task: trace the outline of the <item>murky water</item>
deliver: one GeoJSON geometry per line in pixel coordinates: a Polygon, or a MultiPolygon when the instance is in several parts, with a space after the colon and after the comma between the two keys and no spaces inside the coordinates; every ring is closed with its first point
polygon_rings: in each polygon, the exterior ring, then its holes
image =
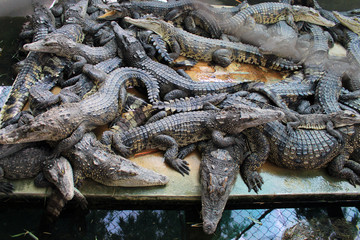
{"type": "MultiPolygon", "coordinates": [[[[207,237],[198,226],[200,219],[195,220],[189,219],[189,211],[196,212],[199,210],[126,210],[122,211],[114,210],[93,210],[85,217],[77,217],[73,215],[73,211],[65,211],[55,226],[49,239],[112,239],[116,240],[121,239],[216,239],[280,239],[284,232],[289,231],[302,221],[308,223],[307,227],[297,227],[297,231],[292,233],[303,235],[310,233],[312,237],[317,237],[326,239],[331,236],[341,239],[360,239],[359,232],[360,214],[357,208],[342,208],[343,218],[333,219],[329,218],[327,209],[293,208],[288,209],[232,210],[226,210],[215,234],[207,237]]],[[[0,16],[12,16],[0,18],[0,68],[0,85],[11,85],[13,75],[10,70],[13,63],[17,62],[24,53],[18,51],[19,43],[17,37],[25,18],[16,16],[22,16],[31,13],[30,0],[17,0],[13,1],[3,0],[0,4],[0,16]]],[[[28,208],[22,209],[8,208],[0,202],[0,239],[35,239],[30,235],[37,232],[41,219],[43,208],[28,208]]],[[[360,7],[360,0],[345,1],[335,0],[323,0],[319,3],[326,9],[341,11],[360,7]]],[[[207,1],[214,4],[237,5],[238,1],[233,0],[207,1]]],[[[252,4],[264,1],[253,1],[248,1],[252,4]]],[[[51,1],[44,0],[48,5],[51,1]]]]}

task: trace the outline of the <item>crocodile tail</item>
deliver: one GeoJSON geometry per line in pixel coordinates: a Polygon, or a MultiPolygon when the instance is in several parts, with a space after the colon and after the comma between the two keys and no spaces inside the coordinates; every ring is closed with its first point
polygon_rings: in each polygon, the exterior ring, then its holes
{"type": "Polygon", "coordinates": [[[302,68],[302,65],[294,63],[293,61],[277,57],[278,56],[272,55],[265,55],[268,60],[266,62],[264,66],[265,67],[275,70],[279,71],[282,70],[288,70],[293,71],[298,70],[302,68]]]}
{"type": "Polygon", "coordinates": [[[182,112],[198,110],[203,109],[206,104],[209,103],[216,105],[222,101],[226,98],[227,93],[210,93],[206,95],[192,97],[188,97],[162,102],[158,102],[153,105],[153,108],[157,109],[161,109],[166,111],[177,112],[182,112]]]}
{"type": "Polygon", "coordinates": [[[40,233],[49,232],[54,225],[55,222],[58,218],[62,210],[67,202],[64,197],[59,190],[55,189],[52,193],[47,201],[46,206],[46,208],[41,220],[40,229],[40,233]]]}
{"type": "Polygon", "coordinates": [[[129,77],[125,79],[125,87],[127,88],[131,86],[132,87],[140,87],[144,86],[147,90],[148,96],[148,100],[152,103],[156,102],[160,100],[159,91],[160,93],[160,88],[158,83],[156,79],[151,75],[145,71],[136,68],[126,67],[128,68],[123,68],[129,70],[129,77]]]}

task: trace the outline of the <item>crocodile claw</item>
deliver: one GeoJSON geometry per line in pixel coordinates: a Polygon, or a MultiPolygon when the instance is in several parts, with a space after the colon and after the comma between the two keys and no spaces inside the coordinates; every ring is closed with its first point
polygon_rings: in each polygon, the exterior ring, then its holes
{"type": "Polygon", "coordinates": [[[0,182],[0,192],[7,194],[9,194],[13,192],[14,191],[14,187],[12,183],[6,182],[0,182]]]}
{"type": "Polygon", "coordinates": [[[250,190],[253,189],[257,194],[260,189],[261,191],[261,187],[264,182],[263,179],[258,172],[254,171],[254,172],[249,173],[244,180],[248,188],[248,192],[252,191],[250,190]]]}
{"type": "Polygon", "coordinates": [[[190,169],[188,165],[190,164],[186,161],[182,159],[176,158],[178,159],[172,160],[174,161],[169,161],[170,165],[175,169],[183,176],[185,175],[183,174],[189,175],[189,173],[190,169]]]}

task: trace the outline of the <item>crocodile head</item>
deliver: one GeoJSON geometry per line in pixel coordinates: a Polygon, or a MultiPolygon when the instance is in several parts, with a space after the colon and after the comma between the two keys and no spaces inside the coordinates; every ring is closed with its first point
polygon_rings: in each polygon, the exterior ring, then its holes
{"type": "MultiPolygon", "coordinates": [[[[98,141],[93,133],[87,133],[78,144],[76,144],[71,156],[82,162],[80,171],[86,176],[97,182],[101,183],[108,186],[117,186],[130,187],[149,186],[164,185],[170,180],[165,176],[139,166],[131,161],[127,159],[115,154],[98,141]]],[[[75,170],[79,172],[79,169],[75,170]]]]}
{"type": "Polygon", "coordinates": [[[132,35],[127,31],[126,31],[119,26],[115,21],[112,21],[111,24],[113,28],[116,38],[118,44],[123,51],[122,52],[123,56],[126,61],[134,61],[136,62],[141,61],[147,58],[148,58],[144,49],[140,41],[136,40],[138,39],[132,35]]]}
{"type": "Polygon", "coordinates": [[[98,16],[98,18],[96,19],[103,20],[115,20],[121,18],[123,18],[127,16],[132,16],[131,3],[124,2],[126,3],[124,3],[119,4],[117,3],[110,3],[105,5],[100,6],[100,10],[101,9],[105,11],[105,14],[98,16]]]}
{"type": "Polygon", "coordinates": [[[200,171],[202,189],[201,192],[202,209],[201,213],[203,221],[203,229],[205,233],[210,234],[214,233],[219,222],[231,191],[235,183],[239,169],[239,162],[237,158],[232,157],[238,155],[234,151],[233,147],[223,148],[216,148],[213,143],[207,143],[204,150],[202,153],[202,159],[200,167],[200,171]]]}
{"type": "Polygon", "coordinates": [[[156,19],[155,18],[133,19],[129,17],[125,17],[124,19],[125,21],[138,27],[144,28],[152,31],[156,33],[162,37],[170,36],[172,35],[171,30],[171,29],[175,27],[173,25],[162,20],[156,19]]]}
{"type": "Polygon", "coordinates": [[[69,38],[62,34],[51,34],[46,37],[45,38],[38,41],[31,43],[23,45],[23,49],[27,51],[42,52],[51,53],[56,54],[56,55],[65,57],[74,55],[74,50],[73,48],[78,44],[69,38]]]}
{"type": "Polygon", "coordinates": [[[73,173],[72,168],[69,162],[63,157],[58,158],[60,159],[52,160],[46,162],[43,171],[44,175],[48,181],[55,185],[55,186],[60,192],[63,195],[64,199],[68,201],[72,199],[74,195],[74,184],[73,173]]]}
{"type": "Polygon", "coordinates": [[[280,120],[286,116],[282,111],[277,110],[265,109],[257,108],[242,104],[234,104],[234,105],[223,109],[219,111],[215,118],[218,124],[219,129],[227,133],[234,134],[239,133],[245,129],[258,126],[272,121],[280,120]]]}
{"type": "Polygon", "coordinates": [[[34,120],[25,125],[15,128],[4,128],[0,129],[0,144],[15,144],[20,143],[37,142],[47,140],[55,140],[53,141],[62,140],[58,136],[62,129],[54,124],[49,124],[43,121],[36,121],[34,120]]]}
{"type": "Polygon", "coordinates": [[[327,18],[322,17],[318,11],[312,8],[302,6],[294,5],[293,5],[290,10],[294,18],[294,21],[303,21],[327,27],[332,27],[336,24],[335,23],[326,19],[327,18]]]}
{"type": "Polygon", "coordinates": [[[352,111],[346,110],[342,110],[344,111],[331,112],[333,113],[328,114],[330,119],[334,123],[335,127],[335,128],[352,125],[360,123],[360,114],[358,114],[352,111]]]}
{"type": "Polygon", "coordinates": [[[345,26],[355,33],[359,35],[360,35],[360,17],[355,16],[353,17],[348,17],[343,15],[336,11],[333,11],[334,16],[341,22],[341,24],[345,26]]]}

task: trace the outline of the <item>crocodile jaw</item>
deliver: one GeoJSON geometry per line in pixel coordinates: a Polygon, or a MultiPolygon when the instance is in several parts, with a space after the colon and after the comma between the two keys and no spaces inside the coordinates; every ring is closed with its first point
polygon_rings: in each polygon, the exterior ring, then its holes
{"type": "Polygon", "coordinates": [[[60,192],[63,195],[64,199],[68,201],[72,199],[74,195],[74,184],[73,173],[72,168],[70,164],[64,157],[59,157],[61,158],[57,159],[53,162],[52,161],[48,164],[43,172],[47,180],[54,184],[60,192]]]}
{"type": "MultiPolygon", "coordinates": [[[[164,31],[162,31],[162,21],[154,19],[133,19],[129,17],[125,17],[124,19],[125,21],[138,27],[144,28],[149,30],[153,31],[163,37],[164,35],[164,31]]],[[[165,22],[164,23],[165,25],[165,22]]]]}
{"type": "Polygon", "coordinates": [[[136,187],[166,185],[169,181],[168,177],[157,173],[151,170],[141,167],[129,160],[117,155],[113,155],[113,157],[107,160],[111,162],[110,167],[107,163],[105,167],[101,167],[102,171],[102,175],[98,177],[94,175],[93,180],[94,180],[108,186],[136,187]]]}
{"type": "Polygon", "coordinates": [[[321,16],[319,12],[312,8],[300,6],[293,5],[295,6],[292,6],[294,13],[294,20],[297,21],[303,21],[327,27],[331,27],[335,26],[335,23],[321,16]]]}
{"type": "MultiPolygon", "coordinates": [[[[82,151],[77,151],[77,156],[81,158],[81,161],[85,161],[89,162],[89,168],[83,170],[88,172],[91,178],[95,181],[103,184],[109,186],[135,187],[165,185],[170,180],[165,176],[139,166],[131,161],[113,153],[105,148],[94,148],[88,144],[83,145],[88,147],[82,151]]],[[[99,146],[96,142],[93,146],[99,146]]]]}
{"type": "Polygon", "coordinates": [[[277,120],[280,120],[285,117],[285,113],[279,110],[264,109],[256,108],[241,104],[237,104],[220,112],[216,118],[219,124],[219,130],[221,130],[231,134],[235,134],[239,133],[248,128],[255,127],[270,122],[277,120]]]}
{"type": "Polygon", "coordinates": [[[354,18],[347,17],[343,15],[336,11],[333,11],[334,16],[338,19],[341,23],[342,24],[349,28],[350,30],[359,35],[360,33],[360,18],[352,17],[354,18]]]}
{"type": "Polygon", "coordinates": [[[73,41],[65,36],[61,34],[54,34],[38,41],[32,43],[26,44],[23,47],[24,50],[29,51],[40,52],[51,53],[55,54],[59,56],[64,56],[64,57],[75,54],[70,50],[72,49],[76,46],[76,42],[73,41]]]}
{"type": "Polygon", "coordinates": [[[37,142],[47,140],[51,140],[55,141],[60,140],[62,136],[56,136],[62,131],[49,125],[33,122],[35,124],[25,125],[18,128],[11,130],[4,128],[0,130],[0,144],[12,144],[32,142],[37,142]]]}

